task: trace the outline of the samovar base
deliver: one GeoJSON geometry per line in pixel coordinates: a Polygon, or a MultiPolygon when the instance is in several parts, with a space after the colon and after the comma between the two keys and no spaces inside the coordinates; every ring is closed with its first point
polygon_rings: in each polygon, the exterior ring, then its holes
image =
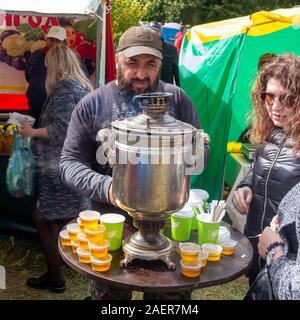
{"type": "Polygon", "coordinates": [[[131,261],[135,259],[139,259],[148,261],[161,260],[166,264],[169,269],[175,269],[175,263],[171,259],[171,255],[173,251],[174,247],[172,241],[165,237],[167,241],[167,245],[163,248],[158,250],[149,250],[149,248],[144,248],[136,245],[130,241],[131,237],[129,237],[124,240],[123,239],[122,248],[125,256],[123,260],[121,260],[120,265],[122,267],[126,267],[131,261]]]}

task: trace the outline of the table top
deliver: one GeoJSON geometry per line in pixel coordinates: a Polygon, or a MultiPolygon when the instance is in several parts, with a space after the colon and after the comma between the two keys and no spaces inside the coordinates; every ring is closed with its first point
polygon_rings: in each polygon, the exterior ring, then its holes
{"type": "MultiPolygon", "coordinates": [[[[161,261],[153,261],[133,260],[125,269],[119,266],[120,260],[124,257],[122,249],[111,253],[113,258],[110,270],[100,273],[92,270],[91,265],[79,263],[76,255],[72,253],[72,248],[62,246],[59,240],[59,251],[64,261],[73,269],[90,279],[105,285],[109,285],[135,291],[154,292],[173,292],[177,290],[201,288],[222,284],[233,280],[243,275],[249,267],[252,259],[253,253],[252,247],[248,239],[241,233],[228,225],[226,225],[230,231],[232,239],[238,241],[234,255],[230,256],[226,256],[222,255],[220,261],[216,262],[207,261],[206,267],[201,269],[200,277],[190,278],[182,275],[180,271],[180,258],[178,246],[178,242],[173,241],[175,248],[172,255],[172,259],[176,266],[176,270],[169,270],[165,264],[161,261]]],[[[125,238],[136,231],[134,227],[126,223],[124,227],[123,238],[125,238]]],[[[197,242],[197,231],[192,231],[190,241],[197,242]]]]}

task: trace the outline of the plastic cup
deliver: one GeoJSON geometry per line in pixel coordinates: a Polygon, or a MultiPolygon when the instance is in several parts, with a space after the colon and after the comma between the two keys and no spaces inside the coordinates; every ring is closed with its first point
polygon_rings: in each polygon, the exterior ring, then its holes
{"type": "Polygon", "coordinates": [[[185,262],[186,261],[181,260],[180,262],[181,266],[181,272],[184,276],[191,277],[196,277],[200,276],[201,268],[201,262],[196,263],[198,264],[193,264],[185,262]]]}
{"type": "Polygon", "coordinates": [[[65,246],[71,247],[72,245],[71,240],[69,236],[69,234],[67,230],[62,230],[59,234],[59,235],[61,242],[62,245],[65,246]]]}
{"type": "Polygon", "coordinates": [[[220,226],[218,236],[217,242],[226,240],[230,240],[230,233],[226,226],[220,226]]]}
{"type": "Polygon", "coordinates": [[[86,234],[80,233],[77,234],[77,235],[79,247],[80,248],[84,250],[89,250],[88,240],[86,234]]]}
{"type": "Polygon", "coordinates": [[[191,211],[178,211],[180,212],[173,213],[171,216],[171,227],[172,239],[178,241],[188,241],[190,238],[190,234],[191,230],[192,220],[194,213],[191,211]]]}
{"type": "Polygon", "coordinates": [[[94,257],[91,257],[92,269],[95,271],[103,272],[109,270],[111,265],[112,257],[113,256],[109,254],[103,259],[98,259],[94,257]]]}
{"type": "Polygon", "coordinates": [[[207,213],[205,213],[197,216],[198,224],[198,244],[201,245],[205,243],[215,243],[217,242],[220,224],[220,222],[211,222],[211,219],[212,215],[207,213]]]}
{"type": "Polygon", "coordinates": [[[77,253],[77,249],[79,246],[78,242],[72,240],[71,242],[72,246],[72,253],[76,254],[77,253]]]}
{"type": "Polygon", "coordinates": [[[66,228],[69,234],[70,239],[74,241],[77,241],[77,235],[80,231],[80,228],[78,224],[76,223],[71,223],[66,226],[66,228]]]}
{"type": "Polygon", "coordinates": [[[99,245],[103,245],[104,244],[105,230],[105,226],[100,224],[100,225],[97,226],[97,229],[94,230],[86,228],[85,230],[86,232],[87,238],[89,241],[99,245]]]}
{"type": "Polygon", "coordinates": [[[208,261],[219,261],[220,259],[221,254],[223,249],[220,245],[210,243],[206,243],[202,245],[202,249],[203,251],[208,253],[208,261]]]}
{"type": "Polygon", "coordinates": [[[81,225],[89,229],[97,229],[99,218],[100,215],[99,212],[91,210],[86,210],[81,212],[80,211],[79,218],[80,216],[81,225]]]}
{"type": "Polygon", "coordinates": [[[80,248],[77,248],[77,253],[79,262],[88,264],[91,263],[90,255],[90,251],[89,250],[85,250],[80,248]]]}
{"type": "Polygon", "coordinates": [[[237,244],[237,241],[230,239],[226,239],[224,240],[218,241],[218,245],[219,245],[223,248],[222,253],[224,255],[232,255],[234,254],[234,250],[237,244]]]}
{"type": "Polygon", "coordinates": [[[105,226],[105,236],[106,238],[110,243],[108,251],[115,251],[120,249],[122,240],[123,231],[125,218],[123,215],[112,213],[107,213],[109,214],[104,214],[100,216],[100,220],[101,224],[105,226]]]}
{"type": "Polygon", "coordinates": [[[201,248],[198,244],[191,242],[187,242],[183,243],[180,243],[179,246],[180,255],[183,261],[187,263],[192,263],[197,264],[199,259],[199,255],[201,250],[201,248]]]}
{"type": "Polygon", "coordinates": [[[80,230],[81,233],[85,233],[85,227],[82,223],[80,217],[79,218],[78,216],[77,221],[78,226],[79,224],[80,230]]]}
{"type": "Polygon", "coordinates": [[[201,262],[201,266],[202,268],[206,267],[208,256],[209,255],[208,252],[202,250],[199,255],[199,259],[201,262]]]}
{"type": "Polygon", "coordinates": [[[91,256],[98,259],[102,259],[106,257],[108,253],[109,244],[110,243],[106,240],[105,239],[103,245],[99,245],[91,242],[89,242],[89,247],[91,252],[91,256]]]}

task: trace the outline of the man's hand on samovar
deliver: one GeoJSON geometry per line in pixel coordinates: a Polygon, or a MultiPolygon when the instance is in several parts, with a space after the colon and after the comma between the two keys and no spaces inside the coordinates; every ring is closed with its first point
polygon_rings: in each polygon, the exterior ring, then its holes
{"type": "Polygon", "coordinates": [[[112,182],[109,187],[109,192],[108,197],[109,195],[109,200],[110,204],[111,204],[117,207],[117,205],[113,196],[112,187],[112,182]]]}

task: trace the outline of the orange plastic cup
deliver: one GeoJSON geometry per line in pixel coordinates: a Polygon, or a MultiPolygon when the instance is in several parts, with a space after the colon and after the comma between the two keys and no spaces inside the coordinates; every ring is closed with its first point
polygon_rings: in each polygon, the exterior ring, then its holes
{"type": "Polygon", "coordinates": [[[74,241],[77,241],[77,235],[80,231],[80,228],[78,224],[76,223],[71,223],[66,226],[66,228],[69,234],[70,239],[74,241]]]}
{"type": "Polygon", "coordinates": [[[207,243],[202,245],[202,249],[203,251],[208,253],[208,261],[219,261],[220,259],[223,248],[219,245],[210,243],[207,243]]]}
{"type": "Polygon", "coordinates": [[[93,256],[91,257],[92,269],[95,271],[103,272],[109,270],[111,265],[112,257],[112,256],[113,255],[109,254],[103,259],[98,259],[93,257],[93,256]]]}
{"type": "Polygon", "coordinates": [[[80,248],[77,248],[77,253],[79,262],[87,264],[91,263],[90,255],[90,251],[89,250],[85,250],[80,248]]]}
{"type": "Polygon", "coordinates": [[[59,235],[61,242],[62,245],[65,246],[71,247],[72,246],[68,231],[64,229],[65,230],[62,230],[59,234],[59,235]]]}
{"type": "Polygon", "coordinates": [[[73,254],[77,254],[77,249],[79,246],[78,242],[72,240],[71,242],[72,246],[72,252],[73,254]]]}
{"type": "Polygon", "coordinates": [[[80,248],[84,250],[89,250],[88,240],[86,234],[80,233],[77,234],[77,235],[79,247],[80,248]]]}
{"type": "Polygon", "coordinates": [[[89,229],[97,229],[98,224],[100,215],[99,212],[90,210],[81,211],[79,215],[82,226],[89,229]]]}
{"type": "Polygon", "coordinates": [[[207,263],[208,255],[208,253],[204,251],[201,251],[199,255],[199,259],[201,262],[201,266],[202,268],[206,267],[207,263]]]}
{"type": "Polygon", "coordinates": [[[109,244],[110,243],[106,240],[105,239],[103,245],[99,245],[92,242],[89,242],[89,247],[91,252],[91,256],[97,259],[102,259],[106,257],[108,253],[109,244]]]}
{"type": "Polygon", "coordinates": [[[80,217],[79,218],[78,216],[77,221],[78,226],[79,224],[80,230],[81,233],[85,233],[85,227],[82,223],[80,217]]]}
{"type": "Polygon", "coordinates": [[[87,234],[87,239],[91,242],[99,245],[103,245],[104,244],[105,234],[105,226],[101,224],[102,225],[98,224],[100,225],[97,225],[97,228],[92,230],[87,228],[85,230],[86,236],[87,234]]]}
{"type": "Polygon", "coordinates": [[[183,260],[180,261],[181,267],[181,272],[184,276],[191,277],[196,277],[200,276],[201,268],[201,262],[196,263],[198,264],[184,262],[183,260]]]}
{"type": "Polygon", "coordinates": [[[199,254],[201,250],[201,248],[198,244],[191,242],[187,242],[183,243],[180,243],[179,245],[180,255],[184,262],[197,264],[199,258],[199,254]]]}

